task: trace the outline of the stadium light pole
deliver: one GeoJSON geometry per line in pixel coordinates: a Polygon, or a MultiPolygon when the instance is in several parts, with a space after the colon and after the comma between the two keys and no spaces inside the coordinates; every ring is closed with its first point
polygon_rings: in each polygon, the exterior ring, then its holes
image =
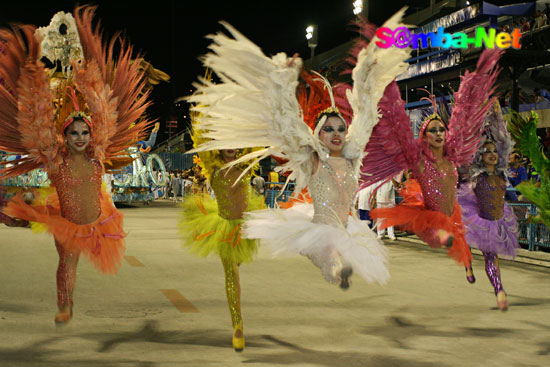
{"type": "Polygon", "coordinates": [[[308,42],[308,46],[311,50],[311,59],[313,59],[315,52],[315,47],[317,46],[318,40],[317,34],[318,32],[317,25],[309,25],[306,29],[306,38],[308,42]]]}

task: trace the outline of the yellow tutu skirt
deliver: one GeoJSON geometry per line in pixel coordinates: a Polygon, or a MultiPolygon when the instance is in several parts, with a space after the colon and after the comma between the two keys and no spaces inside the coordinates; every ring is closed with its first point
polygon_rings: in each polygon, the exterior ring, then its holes
{"type": "MultiPolygon", "coordinates": [[[[182,209],[181,216],[178,226],[178,230],[184,241],[184,246],[192,248],[190,252],[200,257],[206,257],[213,252],[225,260],[231,260],[237,264],[251,262],[258,249],[257,241],[241,238],[242,219],[227,220],[218,215],[218,206],[216,200],[207,195],[194,195],[186,198],[181,205],[182,209]]],[[[265,207],[264,198],[253,194],[249,200],[248,211],[261,209],[265,207]]]]}

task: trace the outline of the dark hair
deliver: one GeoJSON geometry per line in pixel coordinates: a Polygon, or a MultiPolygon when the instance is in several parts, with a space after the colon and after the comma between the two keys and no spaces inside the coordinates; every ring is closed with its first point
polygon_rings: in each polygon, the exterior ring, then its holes
{"type": "Polygon", "coordinates": [[[315,128],[316,128],[319,122],[322,118],[322,117],[327,116],[327,120],[330,117],[339,117],[344,123],[345,125],[345,122],[340,114],[336,112],[326,112],[319,114],[315,120],[314,127],[315,128]]]}

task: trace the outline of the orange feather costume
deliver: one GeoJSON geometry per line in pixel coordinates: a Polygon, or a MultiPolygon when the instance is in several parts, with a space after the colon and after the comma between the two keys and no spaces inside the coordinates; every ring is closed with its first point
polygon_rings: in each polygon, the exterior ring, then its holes
{"type": "Polygon", "coordinates": [[[82,59],[70,59],[72,71],[58,79],[41,61],[41,38],[34,25],[26,25],[0,30],[0,142],[0,149],[23,156],[0,170],[0,179],[16,176],[44,166],[56,192],[40,192],[38,201],[31,206],[18,195],[2,210],[8,215],[42,224],[55,238],[60,258],[58,273],[58,304],[72,303],[72,296],[59,294],[66,279],[61,279],[63,257],[72,253],[78,262],[79,253],[86,255],[101,272],[114,273],[118,270],[124,250],[124,233],[122,229],[122,214],[115,208],[106,192],[101,190],[101,178],[106,166],[111,169],[124,166],[130,159],[125,149],[143,139],[150,124],[147,120],[136,123],[149,105],[147,92],[143,93],[146,81],[138,63],[132,63],[132,48],[117,35],[107,44],[103,44],[99,26],[91,27],[95,7],[84,6],[74,9],[74,22],[82,50],[82,59]],[[75,161],[64,139],[64,129],[74,120],[84,121],[88,127],[90,139],[84,153],[85,158],[80,174],[74,170],[75,161]],[[115,61],[115,48],[119,51],[115,61]]]}

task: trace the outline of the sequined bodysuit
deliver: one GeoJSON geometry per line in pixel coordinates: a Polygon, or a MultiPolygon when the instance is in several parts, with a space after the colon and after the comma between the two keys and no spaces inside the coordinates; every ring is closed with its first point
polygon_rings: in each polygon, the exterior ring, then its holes
{"type": "MultiPolygon", "coordinates": [[[[215,193],[218,209],[218,215],[227,220],[242,220],[244,212],[248,206],[248,186],[244,179],[235,182],[242,172],[241,170],[234,168],[229,170],[216,170],[212,176],[211,182],[211,186],[215,193]]],[[[241,298],[240,280],[238,267],[240,265],[229,259],[222,256],[221,259],[225,275],[225,289],[233,327],[240,325],[242,326],[242,319],[240,298],[241,298]]]]}
{"type": "Polygon", "coordinates": [[[233,187],[233,184],[243,171],[233,168],[228,171],[226,170],[216,170],[212,177],[211,184],[212,188],[214,191],[218,205],[218,213],[222,218],[230,220],[243,218],[243,213],[246,209],[248,205],[248,186],[243,179],[239,180],[233,187]]]}
{"type": "MultiPolygon", "coordinates": [[[[349,211],[353,203],[354,195],[358,185],[357,178],[353,173],[353,167],[351,161],[342,157],[330,157],[325,161],[319,161],[318,169],[311,177],[308,183],[308,187],[313,203],[314,210],[313,223],[325,224],[341,228],[345,230],[349,217],[349,211]]],[[[340,280],[338,273],[342,266],[340,256],[334,247],[334,244],[328,244],[317,249],[317,251],[304,254],[311,260],[313,264],[320,268],[324,278],[330,283],[338,283],[340,280]]]]}
{"type": "Polygon", "coordinates": [[[491,220],[499,220],[503,215],[505,202],[504,201],[506,190],[506,183],[504,178],[499,175],[488,175],[484,173],[479,176],[474,191],[477,199],[479,211],[479,216],[484,219],[491,220]]]}
{"type": "Polygon", "coordinates": [[[317,172],[311,178],[308,184],[311,196],[313,200],[314,212],[313,222],[317,223],[337,225],[340,224],[345,228],[347,224],[350,209],[353,203],[354,195],[358,185],[358,181],[353,172],[353,167],[351,161],[342,157],[330,157],[325,161],[320,161],[317,172]]]}
{"type": "Polygon", "coordinates": [[[101,215],[100,197],[102,169],[98,161],[94,160],[88,161],[82,166],[76,167],[70,157],[66,157],[60,166],[58,172],[50,177],[51,182],[55,186],[59,197],[61,213],[63,217],[76,224],[88,224],[94,222],[101,215]]]}
{"type": "Polygon", "coordinates": [[[424,204],[427,209],[439,211],[449,216],[453,215],[456,193],[456,188],[458,180],[458,174],[456,168],[451,166],[438,169],[430,160],[426,159],[425,162],[424,170],[417,178],[421,188],[424,200],[424,204]]]}
{"type": "MultiPolygon", "coordinates": [[[[74,223],[81,225],[92,223],[98,219],[101,213],[100,198],[102,168],[97,160],[84,161],[77,166],[68,154],[60,165],[56,174],[50,175],[50,180],[55,187],[59,198],[59,203],[62,217],[74,223]]],[[[76,268],[80,253],[76,251],[67,251],[56,237],[56,246],[59,256],[59,263],[56,276],[58,304],[59,309],[68,305],[72,308],[73,300],[72,296],[76,280],[76,268]]]]}

